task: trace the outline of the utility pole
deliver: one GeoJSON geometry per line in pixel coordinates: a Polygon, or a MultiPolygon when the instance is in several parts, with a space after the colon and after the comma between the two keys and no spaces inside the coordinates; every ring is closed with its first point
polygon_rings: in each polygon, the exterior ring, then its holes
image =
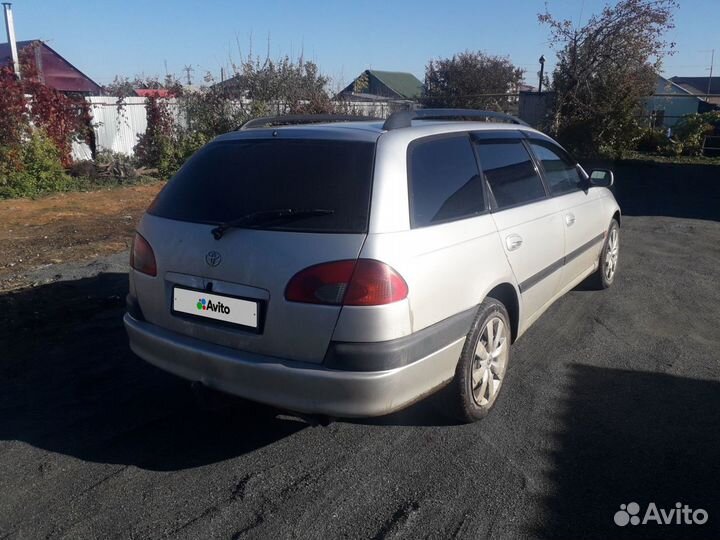
{"type": "Polygon", "coordinates": [[[187,83],[189,87],[192,83],[191,74],[194,70],[191,65],[186,65],[183,69],[186,73],[187,83]]]}
{"type": "Polygon", "coordinates": [[[713,69],[714,59],[714,49],[712,49],[711,52],[711,61],[709,71],[709,75],[706,96],[706,101],[709,101],[709,95],[711,92],[711,86],[713,69]]]}

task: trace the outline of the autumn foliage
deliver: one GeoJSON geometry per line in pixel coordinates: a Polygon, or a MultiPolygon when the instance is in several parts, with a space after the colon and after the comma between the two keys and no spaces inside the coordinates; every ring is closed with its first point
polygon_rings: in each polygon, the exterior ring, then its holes
{"type": "Polygon", "coordinates": [[[91,142],[92,134],[89,109],[82,96],[69,96],[45,85],[35,65],[35,48],[40,46],[39,42],[22,49],[20,56],[22,79],[18,80],[10,68],[0,68],[0,146],[5,147],[10,155],[17,154],[24,140],[28,138],[33,128],[42,130],[59,150],[62,163],[66,167],[71,164],[71,155],[72,139],[76,139],[91,142]]]}

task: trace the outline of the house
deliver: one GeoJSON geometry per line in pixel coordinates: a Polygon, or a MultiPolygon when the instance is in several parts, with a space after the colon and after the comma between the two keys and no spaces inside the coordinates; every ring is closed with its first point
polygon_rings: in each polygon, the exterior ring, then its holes
{"type": "Polygon", "coordinates": [[[643,106],[645,114],[650,120],[651,127],[672,127],[685,115],[712,110],[714,106],[704,101],[703,97],[693,93],[669,79],[657,75],[655,90],[652,95],[644,100],[643,106]]]}
{"type": "MultiPolygon", "coordinates": [[[[100,86],[45,43],[39,40],[16,41],[19,56],[23,50],[35,43],[39,44],[35,51],[34,58],[40,79],[45,85],[61,92],[88,95],[101,95],[102,91],[100,86]]],[[[0,67],[11,65],[12,61],[10,43],[0,43],[0,67]]]]}
{"type": "Polygon", "coordinates": [[[336,99],[343,99],[356,101],[416,100],[422,95],[423,83],[410,73],[373,70],[365,70],[345,88],[337,94],[336,99]]]}
{"type": "Polygon", "coordinates": [[[720,106],[720,77],[685,77],[673,76],[669,80],[693,94],[703,97],[709,94],[716,97],[709,97],[705,100],[709,103],[720,106]]]}

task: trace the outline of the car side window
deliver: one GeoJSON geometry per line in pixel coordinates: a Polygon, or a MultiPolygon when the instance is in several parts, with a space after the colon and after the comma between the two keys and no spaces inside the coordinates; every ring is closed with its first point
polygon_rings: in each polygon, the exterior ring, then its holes
{"type": "Polygon", "coordinates": [[[498,209],[502,209],[538,200],[547,196],[541,179],[538,174],[526,147],[518,140],[478,142],[477,148],[481,166],[496,202],[498,209]]]}
{"type": "Polygon", "coordinates": [[[467,134],[417,140],[408,148],[409,192],[412,228],[417,228],[478,215],[486,210],[482,178],[479,173],[471,142],[467,134]]]}
{"type": "Polygon", "coordinates": [[[545,173],[545,177],[552,195],[557,195],[567,193],[581,189],[582,179],[576,165],[565,152],[558,148],[554,148],[550,144],[537,141],[531,141],[530,145],[536,157],[541,163],[545,173]]]}

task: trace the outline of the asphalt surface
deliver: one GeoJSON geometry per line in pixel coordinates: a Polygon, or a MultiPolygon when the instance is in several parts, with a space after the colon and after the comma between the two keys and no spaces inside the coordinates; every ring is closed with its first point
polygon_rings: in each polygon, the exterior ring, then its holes
{"type": "Polygon", "coordinates": [[[503,393],[490,417],[474,425],[451,425],[439,411],[440,400],[433,397],[399,414],[370,422],[337,421],[326,427],[314,426],[241,401],[216,411],[199,409],[186,383],[145,364],[130,353],[121,321],[127,276],[110,265],[96,277],[88,270],[64,272],[67,279],[0,297],[0,538],[396,538],[523,538],[718,538],[720,530],[720,221],[677,217],[627,216],[622,223],[619,274],[613,288],[602,292],[574,290],[559,301],[515,344],[503,393]],[[706,525],[614,525],[613,514],[630,501],[671,510],[677,501],[708,512],[706,525]]]}

